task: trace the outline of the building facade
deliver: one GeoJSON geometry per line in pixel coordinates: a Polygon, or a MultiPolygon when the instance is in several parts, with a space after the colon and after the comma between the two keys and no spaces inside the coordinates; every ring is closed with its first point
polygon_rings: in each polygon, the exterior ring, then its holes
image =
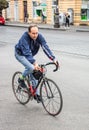
{"type": "Polygon", "coordinates": [[[9,8],[7,8],[4,14],[5,14],[5,18],[8,20],[13,21],[23,22],[27,22],[31,23],[29,22],[41,23],[44,17],[45,22],[49,24],[54,24],[54,20],[55,10],[58,6],[59,14],[61,13],[65,13],[68,12],[70,14],[72,23],[76,25],[84,24],[89,25],[89,0],[7,0],[9,3],[9,8]]]}

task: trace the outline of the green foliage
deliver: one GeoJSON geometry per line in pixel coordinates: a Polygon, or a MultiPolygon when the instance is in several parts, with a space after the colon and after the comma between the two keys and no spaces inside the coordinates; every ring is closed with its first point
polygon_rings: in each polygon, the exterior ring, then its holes
{"type": "Polygon", "coordinates": [[[8,8],[8,2],[5,0],[0,0],[0,11],[2,11],[4,9],[8,8]]]}

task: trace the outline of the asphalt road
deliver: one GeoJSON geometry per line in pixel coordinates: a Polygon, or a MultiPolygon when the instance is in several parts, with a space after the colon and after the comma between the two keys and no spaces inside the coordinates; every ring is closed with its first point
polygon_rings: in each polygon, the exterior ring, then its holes
{"type": "MultiPolygon", "coordinates": [[[[71,29],[68,31],[64,31],[50,30],[46,30],[43,29],[39,30],[45,37],[47,41],[49,46],[54,50],[59,51],[65,53],[76,55],[85,56],[89,58],[89,36],[88,32],[76,32],[71,30],[71,29]]],[[[27,30],[27,28],[12,27],[4,26],[6,27],[0,26],[0,30],[3,30],[0,33],[0,43],[3,44],[16,44],[19,39],[25,30],[26,32],[27,30]]]]}
{"type": "MultiPolygon", "coordinates": [[[[67,53],[62,52],[57,50],[58,51],[53,51],[60,62],[60,66],[61,66],[59,71],[55,73],[53,73],[51,68],[49,68],[48,75],[51,78],[58,84],[61,90],[63,96],[63,100],[64,102],[62,111],[57,117],[53,117],[48,115],[43,108],[41,104],[38,104],[34,101],[29,102],[26,106],[24,106],[18,103],[13,94],[11,85],[12,77],[15,71],[19,70],[20,71],[24,70],[23,66],[18,63],[14,57],[14,45],[16,41],[21,34],[21,30],[17,30],[18,34],[13,32],[12,27],[10,31],[10,29],[6,28],[5,30],[4,28],[4,32],[0,33],[0,81],[0,130],[88,130],[89,128],[89,76],[89,61],[88,57],[80,55],[75,55],[67,53]]],[[[49,61],[47,57],[46,58],[44,54],[41,49],[37,57],[37,61],[42,63],[49,61]]],[[[64,37],[62,35],[62,33],[60,37],[64,37]]]]}

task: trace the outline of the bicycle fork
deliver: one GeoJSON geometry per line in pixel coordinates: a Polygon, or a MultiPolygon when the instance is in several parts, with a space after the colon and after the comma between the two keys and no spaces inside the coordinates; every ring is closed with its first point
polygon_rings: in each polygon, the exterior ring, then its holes
{"type": "Polygon", "coordinates": [[[54,97],[53,94],[53,93],[47,80],[45,81],[44,82],[45,88],[44,86],[48,99],[50,99],[54,97]],[[46,84],[47,84],[47,85],[46,86],[46,84]],[[48,86],[48,87],[47,88],[47,86],[48,86]]]}

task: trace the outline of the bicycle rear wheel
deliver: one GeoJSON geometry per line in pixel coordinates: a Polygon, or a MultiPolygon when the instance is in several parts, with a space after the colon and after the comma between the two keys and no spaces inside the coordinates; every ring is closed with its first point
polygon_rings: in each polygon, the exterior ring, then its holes
{"type": "Polygon", "coordinates": [[[44,108],[50,115],[54,116],[58,115],[61,111],[62,110],[63,102],[62,95],[60,90],[56,83],[52,80],[50,79],[45,79],[42,83],[40,89],[40,95],[42,99],[42,104],[44,108]]]}
{"type": "Polygon", "coordinates": [[[16,98],[20,103],[24,105],[28,103],[30,99],[30,97],[29,92],[27,88],[22,88],[18,82],[18,78],[20,77],[21,73],[22,72],[17,71],[19,72],[15,72],[12,78],[12,87],[14,94],[16,98]]]}

